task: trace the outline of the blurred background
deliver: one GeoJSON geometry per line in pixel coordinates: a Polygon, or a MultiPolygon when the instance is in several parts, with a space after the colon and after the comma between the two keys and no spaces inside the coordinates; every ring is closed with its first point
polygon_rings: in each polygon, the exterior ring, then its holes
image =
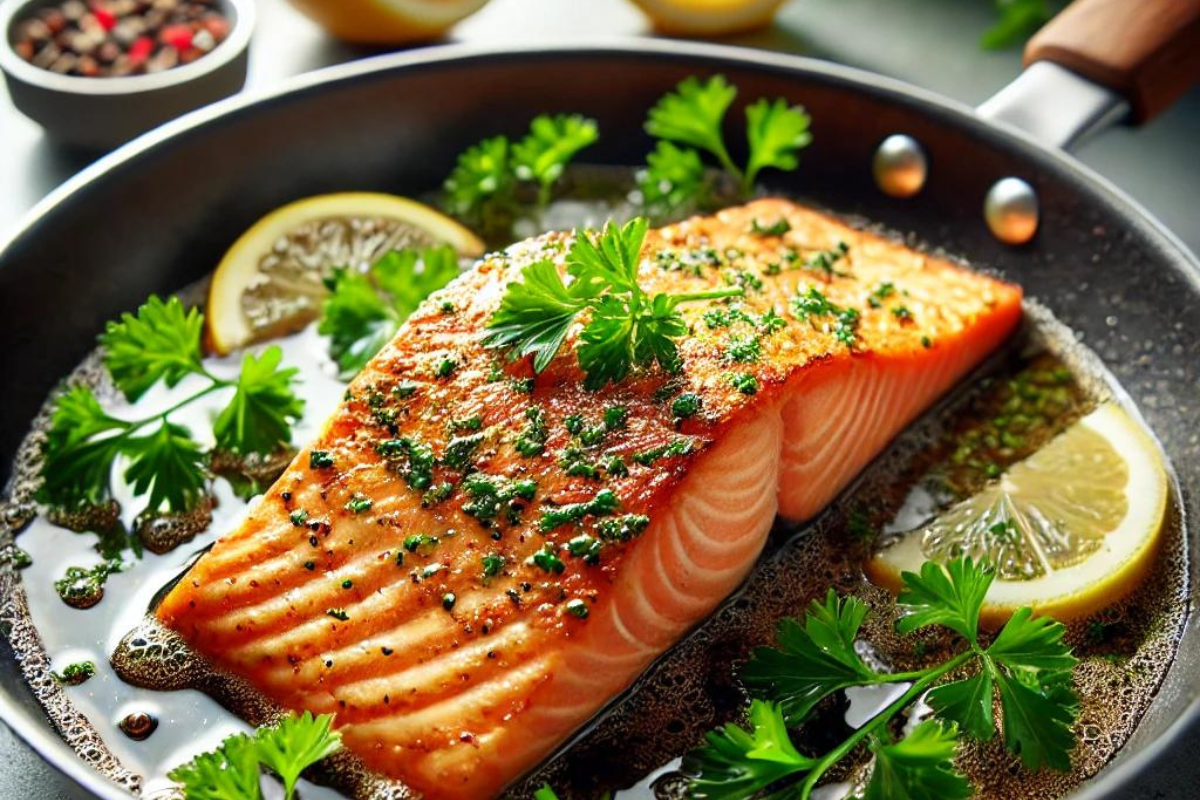
{"type": "MultiPolygon", "coordinates": [[[[761,0],[637,0],[658,19],[658,27],[674,31],[702,29],[719,42],[798,54],[856,66],[904,80],[974,106],[1013,79],[1020,69],[1021,48],[1028,35],[1065,3],[1055,0],[790,0],[779,5],[761,0]],[[752,29],[721,34],[728,27],[752,29]],[[748,17],[739,9],[750,5],[748,17]]],[[[307,71],[396,49],[394,42],[412,36],[432,37],[432,43],[564,43],[585,39],[656,35],[656,22],[633,0],[392,0],[391,6],[414,6],[412,13],[380,16],[355,10],[379,7],[368,0],[256,0],[257,20],[250,43],[246,91],[253,93],[281,85],[287,78],[307,71]],[[480,7],[440,35],[430,28],[428,6],[441,6],[459,14],[480,7]],[[333,26],[344,36],[392,41],[390,45],[351,44],[332,36],[299,8],[333,26]]],[[[1200,132],[1200,91],[1194,90],[1176,106],[1141,130],[1118,129],[1077,148],[1080,158],[1143,203],[1194,250],[1200,250],[1200,225],[1196,225],[1196,183],[1200,170],[1193,148],[1200,132]]],[[[96,156],[65,148],[47,137],[40,126],[16,110],[0,88],[0,232],[13,228],[30,206],[96,156]]],[[[3,0],[0,5],[26,5],[29,0],[3,0]]],[[[31,6],[61,6],[42,1],[31,6]]]]}
{"type": "MultiPolygon", "coordinates": [[[[410,14],[380,15],[379,10],[361,12],[372,0],[238,0],[233,7],[253,5],[257,21],[249,41],[245,91],[252,93],[274,90],[301,73],[397,49],[447,43],[489,44],[548,43],[697,32],[721,42],[831,60],[901,79],[973,106],[985,100],[1019,74],[1023,41],[1062,4],[1056,0],[788,0],[555,0],[388,0],[395,7],[425,7],[410,14]],[[428,18],[429,5],[474,12],[454,24],[428,18]],[[337,30],[342,38],[332,35],[316,19],[337,30]]],[[[1200,91],[1194,89],[1175,106],[1141,130],[1121,128],[1078,146],[1078,157],[1137,199],[1196,251],[1200,251],[1197,194],[1200,164],[1194,149],[1200,138],[1200,91]]],[[[38,97],[19,98],[12,85],[0,88],[0,241],[18,225],[24,214],[56,186],[99,156],[99,152],[63,145],[13,104],[18,101],[36,116],[38,97]]],[[[0,798],[80,798],[85,797],[0,726],[0,798]]],[[[186,65],[185,52],[212,46],[197,27],[190,32],[160,31],[162,38],[177,42],[179,54],[162,54],[157,43],[138,54],[137,35],[129,36],[129,47],[139,59],[171,58],[156,65],[166,74],[186,65]]],[[[0,12],[46,14],[64,7],[64,1],[1,0],[0,12]]],[[[79,54],[64,62],[60,53],[42,56],[46,73],[79,70],[79,54]]],[[[1137,790],[1139,799],[1168,796],[1152,779],[1137,790]]],[[[91,133],[94,121],[85,117],[68,119],[74,133],[91,133]]],[[[233,79],[213,90],[228,94],[242,85],[236,64],[233,79]]],[[[1180,755],[1179,769],[1200,777],[1200,765],[1180,755]]],[[[1176,746],[1181,754],[1200,743],[1195,732],[1176,746]]],[[[160,111],[174,109],[165,98],[160,111]]],[[[161,77],[147,75],[148,86],[161,77]]],[[[31,41],[28,56],[37,57],[31,41]]],[[[165,7],[181,0],[162,0],[165,7]]]]}

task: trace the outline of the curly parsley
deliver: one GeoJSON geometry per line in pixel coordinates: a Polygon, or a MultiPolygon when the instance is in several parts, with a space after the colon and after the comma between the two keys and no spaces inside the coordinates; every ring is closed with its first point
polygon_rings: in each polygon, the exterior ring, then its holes
{"type": "Polygon", "coordinates": [[[549,202],[554,184],[561,176],[567,164],[582,150],[596,142],[599,137],[598,125],[594,120],[578,115],[539,115],[532,120],[528,134],[516,143],[501,135],[488,138],[464,151],[458,158],[456,166],[444,183],[444,206],[457,215],[488,223],[509,214],[516,205],[515,191],[522,181],[536,184],[539,204],[543,206],[549,202]]]}
{"type": "Polygon", "coordinates": [[[811,142],[810,119],[803,107],[790,105],[786,100],[761,98],[746,108],[746,133],[749,155],[745,166],[738,166],[731,157],[723,132],[724,119],[738,92],[721,74],[703,81],[693,76],[684,80],[671,92],[662,97],[650,111],[645,126],[646,132],[660,141],[656,149],[647,159],[647,166],[638,181],[646,204],[664,202],[675,207],[690,198],[695,198],[703,186],[703,167],[699,153],[704,152],[714,157],[724,171],[739,182],[744,193],[750,192],[759,173],[766,167],[789,171],[799,166],[797,152],[811,142]]]}
{"type": "Polygon", "coordinates": [[[304,770],[321,760],[341,750],[341,735],[331,730],[333,715],[314,716],[306,710],[302,715],[286,717],[276,725],[260,728],[253,734],[237,734],[226,738],[216,750],[199,755],[191,761],[170,771],[167,776],[178,785],[185,800],[263,800],[260,782],[263,767],[277,775],[283,783],[285,800],[294,798],[296,784],[304,770]]]}
{"type": "Polygon", "coordinates": [[[457,255],[449,245],[421,250],[408,249],[389,252],[376,261],[366,273],[351,269],[337,269],[325,280],[331,294],[323,301],[318,332],[330,337],[330,355],[337,362],[342,378],[350,377],[359,372],[393,336],[401,324],[429,294],[441,288],[459,274],[457,255]]]}
{"type": "Polygon", "coordinates": [[[864,797],[875,800],[954,800],[971,796],[971,787],[954,765],[959,735],[987,741],[997,733],[992,699],[999,694],[1005,745],[1029,769],[1068,769],[1078,702],[1070,685],[1076,660],[1063,641],[1065,626],[1046,617],[1033,617],[1030,608],[1019,609],[987,648],[979,640],[979,614],[994,574],[965,558],[944,565],[925,563],[919,573],[903,573],[904,589],[896,601],[905,612],[897,627],[903,635],[932,625],[948,628],[962,637],[966,647],[943,663],[910,673],[878,672],[861,658],[854,644],[869,609],[855,597],[840,599],[831,588],[823,601],[812,601],[803,620],[789,619],[781,623],[777,648],[757,648],[741,675],[752,697],[747,729],[732,724],[709,734],[705,745],[684,758],[683,769],[688,778],[688,795],[699,800],[742,800],[776,783],[791,780],[787,795],[806,800],[826,772],[864,743],[876,757],[864,797]],[[797,753],[786,730],[810,720],[817,703],[846,688],[889,683],[908,684],[906,691],[824,755],[809,757],[797,753]],[[924,694],[935,715],[903,738],[894,741],[889,722],[924,694]],[[947,682],[945,677],[957,671],[971,676],[947,682]]]}
{"type": "Polygon", "coordinates": [[[642,245],[649,223],[641,216],[620,227],[610,221],[601,232],[579,230],[565,260],[571,283],[565,283],[555,263],[544,259],[522,269],[522,280],[509,284],[498,309],[488,324],[487,346],[509,348],[514,356],[532,355],[535,373],[544,371],[561,348],[578,317],[586,310],[592,314],[579,336],[576,349],[580,364],[586,374],[585,385],[593,390],[623,380],[634,367],[648,367],[656,363],[667,372],[676,372],[681,365],[674,340],[686,334],[688,329],[676,306],[684,302],[742,295],[741,288],[671,295],[663,293],[648,296],[637,283],[642,245]]]}
{"type": "Polygon", "coordinates": [[[209,478],[206,454],[187,428],[171,420],[173,414],[201,398],[218,391],[234,389],[232,397],[214,420],[213,433],[218,448],[238,454],[270,455],[290,443],[291,427],[303,412],[303,402],[294,393],[297,369],[281,367],[281,350],[270,346],[258,356],[246,354],[237,380],[221,379],[207,370],[201,360],[200,338],[204,317],[196,310],[187,311],[177,297],[164,301],[153,295],[135,314],[125,313],[119,321],[110,322],[100,340],[104,348],[103,361],[117,387],[132,402],[160,381],[173,388],[186,377],[196,377],[208,384],[163,412],[130,421],[107,414],[90,390],[79,385],[68,389],[56,399],[46,439],[38,500],[69,511],[111,500],[113,464],[123,461],[123,476],[138,498],[146,498],[146,511],[189,511],[202,496],[209,478]]]}

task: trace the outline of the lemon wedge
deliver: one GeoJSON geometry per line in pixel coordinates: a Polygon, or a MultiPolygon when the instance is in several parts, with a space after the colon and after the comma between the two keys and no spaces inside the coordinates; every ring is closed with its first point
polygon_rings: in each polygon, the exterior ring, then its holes
{"type": "Polygon", "coordinates": [[[1139,585],[1153,564],[1163,525],[1169,487],[1160,451],[1148,434],[1114,403],[1105,403],[1008,471],[976,495],[950,508],[929,524],[909,532],[879,552],[865,567],[873,582],[898,592],[903,571],[917,572],[925,560],[944,561],[965,555],[992,563],[997,575],[985,599],[982,621],[991,628],[1002,624],[1021,605],[1065,621],[1084,617],[1123,598],[1139,585]]]}
{"type": "Polygon", "coordinates": [[[356,192],[315,196],[285,205],[262,218],[241,236],[225,254],[210,283],[206,313],[206,343],[211,351],[224,355],[249,344],[300,330],[319,315],[320,305],[327,292],[323,279],[336,267],[365,270],[381,256],[393,249],[450,244],[463,258],[481,256],[485,245],[470,231],[446,215],[413,200],[385,194],[356,192]]]}
{"type": "Polygon", "coordinates": [[[651,19],[660,33],[677,36],[719,36],[748,31],[767,25],[784,0],[633,0],[651,19]]]}
{"type": "Polygon", "coordinates": [[[437,38],[456,23],[481,8],[488,0],[290,0],[292,5],[335,36],[346,41],[364,44],[400,44],[437,38]]]}

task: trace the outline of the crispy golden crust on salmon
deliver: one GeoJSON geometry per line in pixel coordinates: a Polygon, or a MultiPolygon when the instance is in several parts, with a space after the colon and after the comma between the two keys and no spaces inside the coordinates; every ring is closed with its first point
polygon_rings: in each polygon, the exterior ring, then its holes
{"type": "Polygon", "coordinates": [[[753,566],[776,514],[800,520],[819,512],[894,435],[1008,336],[1020,320],[1020,290],[782,200],[768,199],[653,231],[646,238],[639,281],[648,292],[690,292],[741,284],[745,298],[681,306],[691,333],[678,342],[683,368],[674,376],[652,368],[595,392],[587,390],[569,342],[546,371],[534,377],[528,358],[511,364],[481,343],[505,288],[533,258],[562,259],[571,237],[554,233],[485,258],[476,268],[428,300],[352,384],[319,439],[303,452],[235,530],[219,540],[158,607],[157,616],[221,669],[242,676],[286,708],[333,714],[348,746],[370,766],[433,798],[472,800],[492,796],[549,752],[731,592],[753,566]]]}

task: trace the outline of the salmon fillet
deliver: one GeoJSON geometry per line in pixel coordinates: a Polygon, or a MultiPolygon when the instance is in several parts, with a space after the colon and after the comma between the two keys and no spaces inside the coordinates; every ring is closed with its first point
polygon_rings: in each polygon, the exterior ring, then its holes
{"type": "Polygon", "coordinates": [[[682,305],[691,333],[678,342],[684,368],[675,376],[650,368],[599,391],[587,391],[570,341],[536,380],[528,359],[508,363],[480,343],[506,286],[534,258],[562,261],[570,234],[550,234],[493,255],[426,302],[352,384],[318,440],[302,452],[235,530],[221,538],[159,605],[156,615],[220,669],[243,677],[284,708],[334,714],[346,745],[370,767],[435,800],[479,800],[493,796],[548,754],[736,588],[751,571],[776,515],[801,521],[819,512],[900,430],[1011,334],[1021,317],[1021,290],[782,200],[766,199],[649,233],[639,279],[646,291],[692,292],[735,283],[747,288],[744,300],[682,305]],[[833,315],[791,312],[791,301],[811,291],[860,316],[840,326],[833,315]]]}

